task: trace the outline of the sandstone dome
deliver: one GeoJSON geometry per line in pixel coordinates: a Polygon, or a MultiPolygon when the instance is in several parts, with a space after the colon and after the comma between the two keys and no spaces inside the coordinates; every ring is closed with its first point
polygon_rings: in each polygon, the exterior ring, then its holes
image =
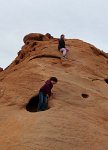
{"type": "Polygon", "coordinates": [[[57,50],[58,39],[53,37],[49,34],[44,35],[37,33],[32,33],[25,36],[23,40],[24,44],[16,57],[13,61],[7,68],[0,72],[0,149],[3,150],[72,150],[108,150],[108,54],[100,50],[91,44],[90,44],[78,39],[66,39],[66,44],[69,49],[68,59],[63,66],[61,63],[61,53],[57,50]],[[50,99],[49,104],[49,108],[47,111],[39,112],[31,112],[26,109],[28,104],[32,98],[36,96],[38,93],[39,88],[43,85],[44,81],[52,76],[56,76],[59,81],[53,88],[53,95],[50,99]]]}

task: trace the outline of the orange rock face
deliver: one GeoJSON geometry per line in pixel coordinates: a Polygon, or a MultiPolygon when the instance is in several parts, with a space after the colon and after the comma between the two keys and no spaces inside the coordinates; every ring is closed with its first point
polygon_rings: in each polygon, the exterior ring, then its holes
{"type": "Polygon", "coordinates": [[[0,72],[3,71],[3,68],[0,67],[0,72]]]}
{"type": "MultiPolygon", "coordinates": [[[[13,61],[5,70],[0,73],[0,150],[33,150],[101,150],[108,150],[108,55],[94,46],[83,41],[76,39],[66,39],[66,43],[68,50],[69,48],[68,59],[62,65],[61,60],[61,54],[58,50],[58,40],[49,35],[35,34],[30,34],[24,37],[24,44],[19,52],[17,57],[13,61]],[[46,111],[38,112],[30,112],[27,106],[31,99],[38,100],[33,96],[37,95],[40,88],[49,77],[56,76],[59,80],[57,84],[53,87],[53,95],[49,101],[49,108],[51,108],[46,111]]],[[[35,102],[31,110],[38,104],[35,102]]]]}

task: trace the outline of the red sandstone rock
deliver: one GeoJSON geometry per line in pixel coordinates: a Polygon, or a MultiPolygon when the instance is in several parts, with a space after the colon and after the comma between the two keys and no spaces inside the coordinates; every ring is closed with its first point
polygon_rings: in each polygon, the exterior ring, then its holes
{"type": "Polygon", "coordinates": [[[26,35],[23,40],[25,44],[30,44],[28,43],[32,40],[41,41],[47,41],[53,37],[48,33],[45,35],[38,33],[31,33],[27,35],[26,35]]]}
{"type": "Polygon", "coordinates": [[[50,33],[46,33],[45,37],[46,35],[49,39],[53,39],[53,35],[52,37],[50,33]]]}
{"type": "Polygon", "coordinates": [[[4,69],[0,67],[0,72],[4,71],[2,70],[4,69]]]}
{"type": "Polygon", "coordinates": [[[64,65],[61,64],[60,58],[61,54],[58,50],[57,45],[57,41],[54,39],[47,41],[31,39],[31,36],[27,36],[24,39],[25,44],[22,48],[18,55],[13,62],[7,69],[0,73],[0,150],[8,150],[6,149],[15,150],[45,150],[104,150],[108,150],[108,86],[107,82],[108,74],[108,60],[106,56],[100,50],[96,48],[92,45],[87,43],[80,40],[74,39],[66,40],[66,45],[68,45],[69,51],[68,59],[64,65]],[[59,81],[53,88],[53,95],[50,99],[49,104],[50,109],[46,111],[33,113],[33,112],[26,111],[26,106],[31,98],[38,93],[39,89],[50,76],[56,76],[59,81]],[[30,41],[27,45],[26,41],[30,41]]]}

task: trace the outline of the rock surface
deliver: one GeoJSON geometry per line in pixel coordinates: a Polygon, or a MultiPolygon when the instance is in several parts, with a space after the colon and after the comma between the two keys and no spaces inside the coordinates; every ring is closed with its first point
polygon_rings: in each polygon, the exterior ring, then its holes
{"type": "Polygon", "coordinates": [[[0,67],[0,72],[4,71],[2,70],[4,69],[0,67]]]}
{"type": "Polygon", "coordinates": [[[15,59],[5,70],[0,73],[0,150],[107,150],[108,148],[108,79],[108,54],[101,51],[94,46],[90,44],[80,40],[76,39],[66,39],[66,44],[69,50],[68,60],[62,65],[60,60],[61,54],[57,48],[58,41],[54,37],[50,38],[40,34],[30,34],[24,37],[24,45],[18,53],[18,55],[15,59]],[[51,108],[46,111],[40,112],[30,112],[26,110],[26,106],[31,98],[32,97],[37,94],[39,89],[50,76],[56,76],[60,82],[53,87],[53,95],[49,101],[49,107],[51,108]],[[36,38],[37,35],[42,36],[42,41],[36,38]]]}

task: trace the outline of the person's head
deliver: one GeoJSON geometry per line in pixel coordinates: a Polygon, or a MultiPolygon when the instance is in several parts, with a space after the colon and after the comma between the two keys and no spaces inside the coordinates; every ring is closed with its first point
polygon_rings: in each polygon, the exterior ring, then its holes
{"type": "Polygon", "coordinates": [[[51,77],[50,80],[52,83],[52,84],[56,84],[58,81],[59,80],[55,77],[51,77]]]}
{"type": "Polygon", "coordinates": [[[66,38],[65,37],[65,35],[63,34],[59,37],[62,39],[66,38]]]}

